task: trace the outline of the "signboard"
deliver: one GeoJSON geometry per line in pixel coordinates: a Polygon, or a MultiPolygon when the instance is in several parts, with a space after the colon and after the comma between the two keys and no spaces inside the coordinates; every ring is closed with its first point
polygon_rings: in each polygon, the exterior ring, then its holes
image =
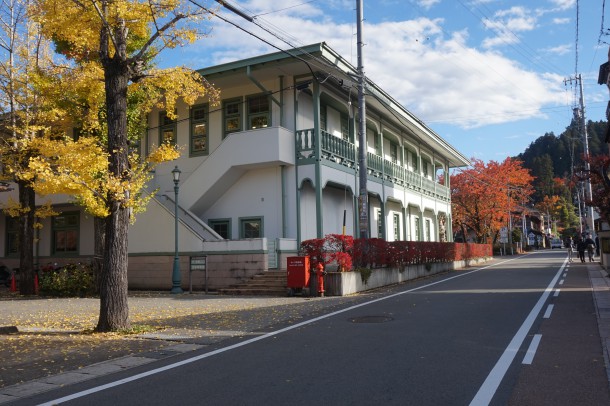
{"type": "Polygon", "coordinates": [[[508,228],[506,227],[502,227],[500,230],[500,243],[508,243],[508,228]]]}
{"type": "Polygon", "coordinates": [[[190,270],[193,271],[201,271],[206,270],[207,258],[207,256],[200,256],[198,257],[191,257],[190,260],[190,270]]]}

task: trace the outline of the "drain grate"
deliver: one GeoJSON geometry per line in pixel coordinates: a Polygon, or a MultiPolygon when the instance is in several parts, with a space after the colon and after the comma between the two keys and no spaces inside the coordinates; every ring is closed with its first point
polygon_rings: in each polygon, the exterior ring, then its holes
{"type": "Polygon", "coordinates": [[[349,319],[350,322],[355,323],[382,323],[392,321],[393,319],[392,317],[380,315],[370,315],[368,316],[363,316],[352,318],[349,319]]]}

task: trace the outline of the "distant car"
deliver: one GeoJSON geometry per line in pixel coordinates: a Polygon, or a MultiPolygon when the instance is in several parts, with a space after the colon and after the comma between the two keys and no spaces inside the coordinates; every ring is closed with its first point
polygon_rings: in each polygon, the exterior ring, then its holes
{"type": "Polygon", "coordinates": [[[551,249],[558,248],[560,249],[563,248],[563,243],[561,239],[557,238],[553,238],[552,240],[551,238],[551,245],[550,243],[551,249]]]}

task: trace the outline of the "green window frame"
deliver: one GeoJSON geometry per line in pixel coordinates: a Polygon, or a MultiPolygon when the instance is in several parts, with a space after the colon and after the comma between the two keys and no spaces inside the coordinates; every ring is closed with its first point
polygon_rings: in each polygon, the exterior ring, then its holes
{"type": "Polygon", "coordinates": [[[209,109],[208,104],[201,104],[190,107],[190,155],[193,156],[208,154],[208,131],[209,109]]]}
{"type": "Polygon", "coordinates": [[[414,220],[414,232],[415,237],[414,241],[420,241],[420,221],[419,217],[415,217],[414,220]]]}
{"type": "Polygon", "coordinates": [[[349,124],[349,119],[348,115],[344,114],[341,114],[341,129],[342,139],[346,141],[351,141],[350,139],[349,124]]]}
{"type": "Polygon", "coordinates": [[[159,145],[166,143],[168,143],[171,145],[176,145],[177,141],[177,121],[172,119],[168,117],[166,111],[161,111],[159,114],[159,145]]]}
{"type": "Polygon", "coordinates": [[[224,239],[231,239],[231,219],[211,219],[207,222],[209,226],[224,239]]]}
{"type": "Polygon", "coordinates": [[[6,216],[6,256],[17,256],[19,253],[19,239],[18,235],[19,227],[19,218],[6,216]]]}
{"type": "Polygon", "coordinates": [[[383,224],[382,211],[381,209],[377,209],[377,218],[378,238],[383,238],[383,224]]]}
{"type": "Polygon", "coordinates": [[[398,162],[398,146],[397,144],[392,142],[391,144],[390,142],[390,154],[391,162],[395,164],[399,163],[398,162]]]}
{"type": "Polygon", "coordinates": [[[427,178],[429,175],[428,161],[426,160],[422,160],[422,173],[425,178],[427,178]]]}
{"type": "Polygon", "coordinates": [[[431,221],[428,219],[426,219],[425,222],[425,231],[426,241],[431,241],[431,221]]]}
{"type": "Polygon", "coordinates": [[[374,136],[374,144],[375,154],[379,156],[383,155],[382,154],[382,139],[381,134],[375,133],[374,136]]]}
{"type": "Polygon", "coordinates": [[[412,162],[412,167],[414,172],[417,172],[418,170],[418,156],[416,152],[414,151],[410,151],[411,158],[412,162]]]}
{"type": "Polygon", "coordinates": [[[269,96],[265,94],[248,96],[247,101],[247,117],[248,129],[257,129],[269,127],[271,126],[271,104],[269,96]]]}
{"type": "Polygon", "coordinates": [[[230,99],[223,101],[223,105],[222,109],[223,113],[223,138],[226,138],[229,134],[242,131],[242,108],[243,102],[239,97],[234,99],[230,99]]]}
{"type": "Polygon", "coordinates": [[[264,234],[263,233],[263,217],[249,217],[245,218],[239,218],[239,225],[240,237],[241,239],[254,238],[262,238],[264,234]]]}
{"type": "Polygon", "coordinates": [[[393,217],[393,227],[394,237],[394,241],[399,241],[400,239],[400,215],[394,212],[393,217]]]}
{"type": "Polygon", "coordinates": [[[79,230],[80,216],[80,212],[66,212],[52,218],[52,253],[57,255],[78,253],[79,230]]]}
{"type": "Polygon", "coordinates": [[[321,105],[320,108],[320,129],[323,131],[327,131],[328,127],[327,126],[327,109],[325,105],[321,105]]]}

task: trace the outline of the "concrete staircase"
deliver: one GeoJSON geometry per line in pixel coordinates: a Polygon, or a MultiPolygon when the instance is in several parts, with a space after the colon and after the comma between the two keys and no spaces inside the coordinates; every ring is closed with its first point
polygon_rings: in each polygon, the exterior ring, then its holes
{"type": "Polygon", "coordinates": [[[224,295],[264,296],[288,296],[287,281],[287,274],[285,270],[283,271],[269,271],[256,275],[251,279],[245,283],[233,286],[229,288],[219,289],[217,293],[224,295]]]}

